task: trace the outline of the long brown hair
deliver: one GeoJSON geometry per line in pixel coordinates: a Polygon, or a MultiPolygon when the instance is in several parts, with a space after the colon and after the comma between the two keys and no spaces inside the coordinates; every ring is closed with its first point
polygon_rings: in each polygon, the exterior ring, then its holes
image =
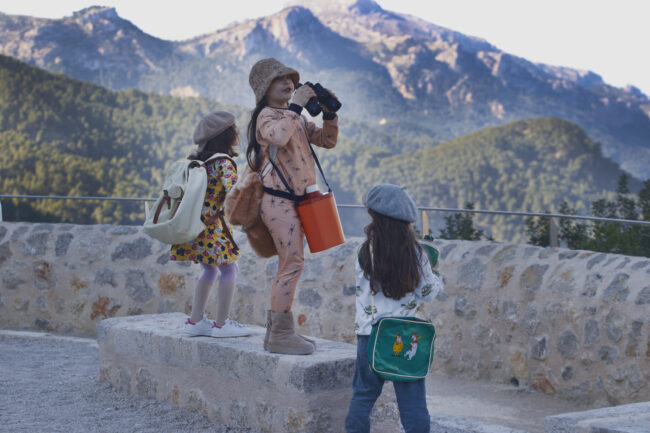
{"type": "Polygon", "coordinates": [[[267,105],[267,99],[265,95],[257,104],[255,108],[251,113],[251,118],[247,128],[248,144],[246,152],[246,157],[250,168],[254,171],[260,171],[263,157],[260,145],[256,138],[257,120],[260,113],[267,105]]]}
{"type": "Polygon", "coordinates": [[[239,155],[235,147],[237,145],[239,136],[238,132],[235,126],[230,126],[220,134],[210,139],[206,144],[202,151],[193,153],[187,159],[205,161],[216,153],[224,153],[234,158],[239,155]]]}
{"type": "Polygon", "coordinates": [[[410,223],[391,218],[368,209],[372,221],[364,229],[367,239],[362,246],[362,257],[369,258],[364,260],[363,267],[364,276],[370,283],[370,287],[373,293],[382,292],[388,298],[399,300],[409,293],[413,292],[419,283],[422,273],[420,258],[423,251],[416,239],[416,235],[410,223]],[[370,244],[372,244],[372,256],[370,252],[370,244]]]}

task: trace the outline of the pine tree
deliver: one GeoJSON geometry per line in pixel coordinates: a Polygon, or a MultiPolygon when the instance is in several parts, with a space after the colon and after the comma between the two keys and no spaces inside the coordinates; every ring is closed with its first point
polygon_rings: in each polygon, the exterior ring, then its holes
{"type": "MultiPolygon", "coordinates": [[[[576,220],[567,218],[559,218],[559,236],[561,242],[565,242],[567,247],[571,249],[583,249],[587,238],[587,228],[586,224],[577,222],[576,220]]],[[[559,209],[559,214],[570,215],[575,215],[577,211],[573,208],[570,208],[566,200],[564,200],[559,209]]]]}
{"type": "MultiPolygon", "coordinates": [[[[439,231],[439,238],[444,239],[477,240],[481,240],[484,236],[484,231],[475,229],[473,223],[473,213],[456,213],[445,217],[445,228],[439,231]]],[[[467,202],[465,205],[465,209],[471,210],[475,208],[472,202],[467,202]]]]}

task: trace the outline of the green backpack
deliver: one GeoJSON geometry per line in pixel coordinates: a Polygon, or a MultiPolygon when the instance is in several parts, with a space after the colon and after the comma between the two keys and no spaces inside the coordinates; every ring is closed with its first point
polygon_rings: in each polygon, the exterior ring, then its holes
{"type": "Polygon", "coordinates": [[[434,356],[434,343],[436,335],[434,325],[427,321],[413,317],[391,317],[382,317],[373,324],[368,345],[368,357],[371,370],[381,378],[392,381],[415,381],[423,378],[427,375],[434,356]]]}
{"type": "MultiPolygon", "coordinates": [[[[381,318],[373,323],[367,349],[370,369],[384,380],[405,382],[418,380],[426,377],[434,358],[434,345],[436,334],[434,325],[428,321],[414,317],[390,316],[381,318]]],[[[431,266],[435,266],[438,254],[437,250],[430,245],[422,244],[423,248],[429,255],[431,266]]],[[[360,264],[363,268],[364,258],[361,249],[358,258],[360,264]]],[[[374,322],[374,295],[371,294],[373,320],[374,322]]]]}

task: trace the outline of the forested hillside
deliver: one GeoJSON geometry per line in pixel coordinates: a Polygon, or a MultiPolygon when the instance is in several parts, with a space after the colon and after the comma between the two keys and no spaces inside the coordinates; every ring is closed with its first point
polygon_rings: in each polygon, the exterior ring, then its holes
{"type": "MultiPolygon", "coordinates": [[[[580,213],[589,213],[590,203],[599,198],[612,196],[622,171],[616,163],[602,156],[599,144],[591,140],[581,128],[569,122],[554,118],[535,118],[478,131],[419,152],[398,154],[378,148],[358,150],[343,140],[334,153],[322,152],[328,172],[336,172],[340,189],[354,193],[360,202],[364,191],[376,183],[393,183],[405,185],[417,204],[424,206],[449,207],[462,207],[467,202],[475,203],[476,208],[539,212],[557,209],[564,198],[580,213]]],[[[522,220],[500,217],[488,218],[480,217],[481,227],[498,239],[510,239],[516,225],[518,236],[523,235],[522,220]]],[[[641,188],[641,183],[633,177],[630,181],[630,190],[635,193],[641,188]]],[[[441,220],[441,213],[433,217],[441,220]]]]}
{"type": "MultiPolygon", "coordinates": [[[[248,120],[248,110],[235,106],[225,107],[207,99],[163,96],[131,90],[116,92],[31,67],[7,57],[0,56],[0,193],[10,194],[151,197],[157,193],[165,165],[188,154],[192,148],[191,137],[195,125],[202,116],[217,109],[228,109],[237,115],[239,127],[243,130],[248,120]]],[[[480,208],[535,211],[556,210],[565,198],[580,212],[588,212],[591,201],[614,194],[621,171],[617,164],[601,156],[600,145],[592,141],[576,124],[553,118],[537,118],[486,129],[415,152],[403,151],[414,147],[411,137],[381,132],[365,123],[341,118],[342,133],[335,149],[318,151],[339,203],[362,202],[363,194],[375,183],[396,183],[406,186],[418,205],[461,207],[468,201],[480,208]]],[[[5,220],[138,224],[143,218],[142,205],[110,202],[2,200],[5,220]]],[[[498,218],[483,219],[478,224],[497,239],[510,239],[516,228],[523,235],[523,221],[498,218]]],[[[361,212],[356,212],[346,220],[347,228],[361,226],[361,212]]],[[[640,187],[639,180],[631,178],[630,189],[635,193],[640,187]]]]}
{"type": "MultiPolygon", "coordinates": [[[[184,99],[145,93],[133,90],[116,92],[30,67],[8,57],[0,56],[0,191],[5,194],[104,196],[153,196],[161,182],[162,170],[165,164],[190,153],[193,128],[203,115],[223,107],[202,97],[184,99]]],[[[11,219],[18,205],[20,220],[50,220],[85,223],[138,223],[141,219],[142,205],[107,202],[92,203],[76,201],[3,202],[4,219],[11,219]]],[[[245,112],[240,108],[227,108],[243,119],[245,112]]]]}

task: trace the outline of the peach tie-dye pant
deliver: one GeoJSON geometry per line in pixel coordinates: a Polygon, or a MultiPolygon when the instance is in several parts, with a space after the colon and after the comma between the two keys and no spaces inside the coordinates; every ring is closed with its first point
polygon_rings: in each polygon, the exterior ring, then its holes
{"type": "Polygon", "coordinates": [[[294,296],[298,281],[304,269],[304,234],[302,226],[293,202],[265,193],[262,200],[261,209],[261,216],[262,220],[269,230],[278,252],[278,270],[271,291],[271,311],[278,313],[282,313],[291,311],[294,296]]]}

